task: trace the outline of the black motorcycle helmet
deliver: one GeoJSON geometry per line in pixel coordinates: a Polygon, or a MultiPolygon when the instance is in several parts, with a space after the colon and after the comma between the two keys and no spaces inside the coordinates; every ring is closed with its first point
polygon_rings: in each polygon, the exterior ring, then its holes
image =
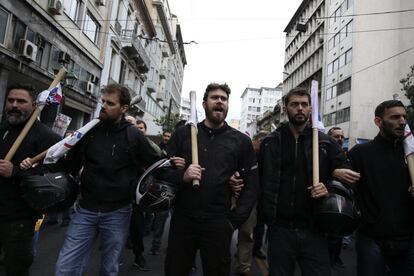
{"type": "Polygon", "coordinates": [[[161,159],[149,167],[143,174],[138,181],[138,185],[136,191],[136,203],[144,210],[148,212],[158,212],[168,210],[172,207],[173,200],[175,195],[175,190],[173,186],[170,182],[165,181],[158,178],[157,175],[160,169],[170,167],[172,166],[170,160],[166,159],[161,159]]]}
{"type": "Polygon", "coordinates": [[[64,172],[43,172],[40,174],[36,174],[24,176],[21,181],[20,187],[23,199],[25,200],[30,207],[41,213],[56,212],[63,210],[73,205],[77,197],[78,191],[78,185],[72,176],[64,172]]]}
{"type": "Polygon", "coordinates": [[[315,219],[318,227],[325,233],[343,236],[352,234],[356,229],[359,223],[360,217],[360,212],[354,198],[354,194],[352,190],[338,181],[334,180],[327,184],[329,192],[328,196],[320,199],[316,202],[315,209],[315,219]]]}

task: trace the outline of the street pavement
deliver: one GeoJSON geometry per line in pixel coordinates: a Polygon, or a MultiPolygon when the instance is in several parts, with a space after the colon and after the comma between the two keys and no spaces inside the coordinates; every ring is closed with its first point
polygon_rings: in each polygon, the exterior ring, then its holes
{"type": "MultiPolygon", "coordinates": [[[[37,247],[38,251],[31,269],[31,276],[53,276],[58,253],[64,239],[65,233],[67,227],[61,227],[58,225],[44,225],[41,229],[38,245],[37,247]]],[[[164,275],[163,270],[164,258],[165,258],[167,234],[165,234],[162,246],[161,254],[157,256],[147,254],[151,244],[152,238],[151,234],[144,239],[146,251],[145,257],[152,270],[148,272],[142,272],[133,266],[134,256],[131,250],[125,249],[123,260],[123,264],[120,271],[120,276],[144,275],[147,276],[160,276],[164,275]]],[[[353,247],[342,251],[342,259],[346,268],[333,270],[333,276],[351,276],[356,275],[356,268],[355,253],[353,247]]],[[[99,275],[100,257],[99,246],[98,242],[96,242],[86,271],[83,276],[95,276],[99,275]]],[[[253,262],[253,275],[262,276],[267,276],[267,263],[259,259],[255,258],[253,262]]],[[[192,276],[202,276],[200,260],[201,259],[197,258],[197,266],[199,271],[192,276]]],[[[233,235],[232,257],[234,255],[236,244],[237,232],[233,235]]],[[[4,270],[0,266],[0,276],[5,276],[4,270]]],[[[294,276],[301,275],[298,268],[294,276]]],[[[166,228],[166,233],[168,233],[168,222],[166,228]]]]}

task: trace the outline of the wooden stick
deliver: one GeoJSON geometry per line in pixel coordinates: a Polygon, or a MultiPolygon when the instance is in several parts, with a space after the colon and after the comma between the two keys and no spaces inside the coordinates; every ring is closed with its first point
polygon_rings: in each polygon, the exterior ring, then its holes
{"type": "MultiPolygon", "coordinates": [[[[17,150],[20,146],[22,142],[33,125],[41,111],[41,110],[40,106],[37,106],[33,112],[31,116],[15,141],[4,159],[10,161],[14,156],[17,150]]],[[[49,87],[49,90],[56,86],[64,77],[66,70],[64,67],[62,67],[49,87]]]]}
{"type": "Polygon", "coordinates": [[[318,132],[318,128],[314,127],[316,128],[312,128],[312,159],[313,169],[313,180],[312,185],[315,186],[319,183],[319,145],[318,132]]]}
{"type": "MultiPolygon", "coordinates": [[[[196,127],[192,125],[191,128],[191,140],[192,158],[192,164],[199,164],[198,157],[198,146],[197,135],[197,131],[196,127]]],[[[193,186],[195,187],[199,187],[200,185],[200,183],[198,179],[194,179],[193,182],[193,186]]]]}
{"type": "MultiPolygon", "coordinates": [[[[190,108],[191,114],[190,118],[191,124],[191,140],[192,160],[192,164],[196,164],[197,165],[199,164],[198,157],[198,148],[197,133],[196,122],[197,124],[196,105],[196,92],[194,91],[190,91],[190,108]]],[[[200,184],[199,180],[195,179],[192,182],[194,187],[199,188],[200,184]]]]}
{"type": "Polygon", "coordinates": [[[40,153],[34,157],[30,159],[31,163],[34,164],[39,162],[45,158],[47,153],[48,149],[40,153]]]}

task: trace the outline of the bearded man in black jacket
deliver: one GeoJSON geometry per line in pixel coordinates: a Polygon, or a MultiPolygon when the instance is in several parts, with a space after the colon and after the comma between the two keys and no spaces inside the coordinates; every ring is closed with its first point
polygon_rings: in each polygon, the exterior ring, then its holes
{"type": "Polygon", "coordinates": [[[268,229],[269,246],[268,250],[269,276],[284,275],[294,275],[295,263],[298,262],[303,275],[313,275],[323,276],[330,275],[330,266],[327,239],[318,229],[313,217],[313,206],[318,199],[328,195],[327,184],[333,177],[334,171],[341,172],[337,178],[342,178],[349,172],[337,170],[346,167],[346,157],[334,139],[319,131],[319,169],[320,183],[312,187],[312,130],[309,124],[309,119],[311,112],[310,94],[303,88],[297,88],[286,94],[284,110],[288,116],[289,122],[283,124],[263,141],[260,150],[260,180],[263,191],[263,212],[268,229]]]}
{"type": "MultiPolygon", "coordinates": [[[[5,266],[7,275],[20,276],[29,275],[29,268],[33,261],[32,250],[32,241],[35,223],[37,219],[42,215],[30,208],[21,195],[20,184],[20,179],[22,172],[19,167],[20,162],[26,158],[35,156],[48,148],[60,140],[60,137],[42,123],[36,120],[11,161],[0,159],[0,242],[5,253],[5,266]]],[[[4,158],[8,152],[28,120],[35,108],[36,93],[32,86],[24,85],[15,85],[8,88],[6,96],[5,114],[6,118],[0,126],[0,158],[4,158]]]]}
{"type": "Polygon", "coordinates": [[[353,168],[362,175],[356,186],[362,214],[361,223],[357,233],[356,245],[357,253],[357,265],[358,275],[386,275],[386,265],[391,271],[392,275],[414,275],[414,221],[413,217],[414,211],[414,194],[405,157],[403,144],[404,130],[407,123],[407,113],[403,104],[396,100],[389,100],[378,105],[375,111],[375,123],[379,129],[378,135],[370,142],[354,146],[349,152],[349,157],[353,168]]]}
{"type": "Polygon", "coordinates": [[[124,119],[124,114],[128,109],[131,99],[127,88],[117,84],[110,84],[103,89],[102,106],[99,117],[101,122],[84,136],[80,141],[58,164],[63,169],[72,173],[78,172],[82,168],[80,179],[81,198],[68,228],[65,241],[60,251],[56,266],[56,276],[81,275],[98,232],[101,238],[101,253],[102,257],[100,275],[111,276],[118,276],[120,257],[129,232],[129,224],[131,212],[131,204],[139,176],[143,169],[160,158],[149,144],[144,135],[135,127],[124,119]]]}
{"type": "Polygon", "coordinates": [[[166,261],[166,276],[179,276],[188,275],[192,267],[197,250],[200,250],[204,276],[228,276],[230,272],[230,249],[231,239],[234,229],[238,228],[248,217],[255,203],[257,196],[257,168],[254,151],[249,137],[227,125],[225,121],[228,109],[228,100],[231,89],[225,84],[218,84],[212,83],[207,86],[203,99],[203,105],[206,116],[205,120],[197,125],[198,129],[198,145],[199,165],[191,164],[191,135],[189,126],[179,128],[172,136],[167,147],[167,151],[170,156],[176,156],[184,158],[186,162],[185,170],[177,170],[175,178],[178,182],[174,210],[171,222],[166,261]],[[232,192],[229,185],[229,179],[237,170],[245,183],[235,208],[231,211],[231,204],[232,192]],[[195,178],[201,182],[198,188],[193,187],[192,182],[195,178]]]}

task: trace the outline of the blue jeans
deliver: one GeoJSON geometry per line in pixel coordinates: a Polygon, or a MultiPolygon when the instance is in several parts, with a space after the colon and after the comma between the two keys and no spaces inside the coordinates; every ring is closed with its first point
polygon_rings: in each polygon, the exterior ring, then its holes
{"type": "Polygon", "coordinates": [[[131,206],[127,206],[114,211],[105,213],[89,211],[80,207],[71,219],[63,246],[60,251],[56,266],[55,276],[81,276],[83,270],[86,266],[87,261],[98,233],[101,238],[101,254],[102,258],[100,272],[100,276],[117,276],[119,271],[119,265],[120,259],[129,231],[129,224],[131,212],[131,206]]]}
{"type": "Polygon", "coordinates": [[[376,240],[358,232],[356,238],[357,264],[357,274],[360,276],[368,275],[385,276],[387,267],[391,270],[391,275],[414,275],[414,238],[412,238],[407,252],[394,256],[390,256],[384,255],[379,243],[376,240]]]}

